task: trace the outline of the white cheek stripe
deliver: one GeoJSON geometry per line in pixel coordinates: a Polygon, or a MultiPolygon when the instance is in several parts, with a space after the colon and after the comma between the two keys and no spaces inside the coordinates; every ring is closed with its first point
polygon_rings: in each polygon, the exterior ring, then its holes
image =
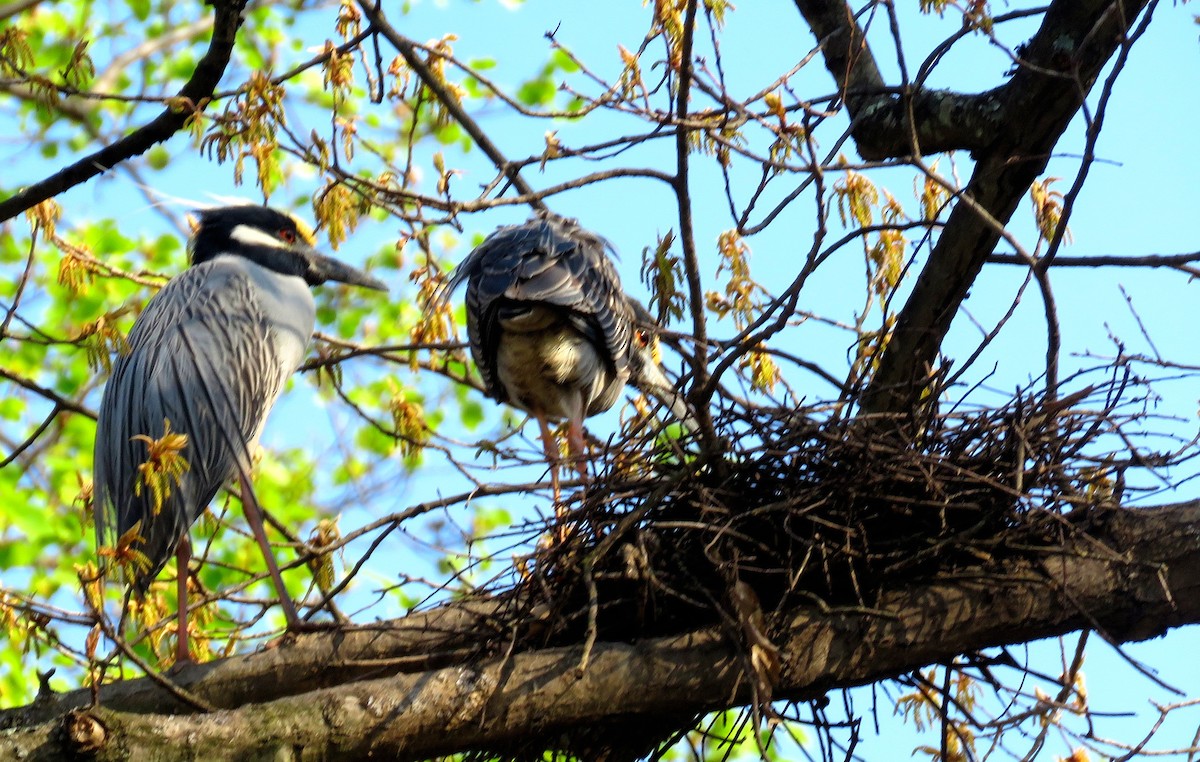
{"type": "Polygon", "coordinates": [[[257,228],[242,224],[237,224],[230,234],[231,239],[240,243],[253,246],[265,246],[282,249],[290,248],[288,244],[274,236],[257,228]]]}

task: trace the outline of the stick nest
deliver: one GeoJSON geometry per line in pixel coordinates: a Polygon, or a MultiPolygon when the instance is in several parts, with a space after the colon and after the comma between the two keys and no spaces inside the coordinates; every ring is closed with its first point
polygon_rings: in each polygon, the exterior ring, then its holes
{"type": "Polygon", "coordinates": [[[970,567],[977,569],[1036,545],[1062,540],[1075,508],[1115,503],[1113,469],[1093,465],[1113,459],[1083,456],[1111,426],[1111,404],[1091,413],[1075,408],[1095,392],[1094,388],[1051,402],[1021,394],[1001,408],[913,419],[845,420],[833,410],[726,407],[716,416],[714,445],[702,446],[700,436],[664,443],[631,437],[602,460],[607,466],[588,487],[569,497],[513,592],[520,609],[512,615],[539,623],[524,629],[529,646],[656,636],[738,619],[733,591],[748,585],[765,613],[797,606],[872,607],[879,592],[970,567]]]}

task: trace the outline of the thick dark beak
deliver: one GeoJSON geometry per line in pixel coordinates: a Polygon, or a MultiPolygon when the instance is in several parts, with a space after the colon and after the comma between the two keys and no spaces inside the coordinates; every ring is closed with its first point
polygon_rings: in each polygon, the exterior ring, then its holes
{"type": "Polygon", "coordinates": [[[653,397],[666,406],[671,412],[672,416],[687,428],[692,429],[694,417],[681,392],[676,389],[655,361],[652,352],[647,348],[635,348],[632,363],[630,383],[641,391],[653,397]]]}
{"type": "Polygon", "coordinates": [[[312,250],[308,250],[306,254],[309,262],[309,272],[306,280],[314,286],[329,281],[334,281],[386,292],[388,287],[381,281],[358,269],[312,250]]]}
{"type": "MultiPolygon", "coordinates": [[[[659,365],[650,346],[643,347],[635,341],[633,352],[631,358],[631,374],[630,383],[641,391],[654,397],[664,404],[678,421],[687,429],[692,429],[694,425],[694,417],[683,396],[665,375],[659,365]]],[[[638,300],[626,296],[627,302],[633,311],[636,326],[652,332],[658,327],[656,321],[646,308],[638,300]]]]}

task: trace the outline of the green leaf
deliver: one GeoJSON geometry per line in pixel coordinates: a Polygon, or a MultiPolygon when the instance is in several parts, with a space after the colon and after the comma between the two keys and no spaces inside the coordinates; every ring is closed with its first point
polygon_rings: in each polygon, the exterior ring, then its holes
{"type": "Polygon", "coordinates": [[[578,73],[581,69],[577,62],[573,59],[562,49],[553,50],[551,61],[553,66],[559,70],[568,73],[578,73]]]}
{"type": "Polygon", "coordinates": [[[147,155],[147,160],[151,168],[157,170],[161,170],[167,167],[171,156],[165,147],[159,145],[151,149],[147,155]]]}
{"type": "Polygon", "coordinates": [[[543,76],[526,82],[518,89],[517,96],[522,103],[533,106],[543,106],[552,102],[557,90],[557,85],[548,77],[543,76]]]}
{"type": "Polygon", "coordinates": [[[477,429],[484,419],[484,410],[482,405],[476,401],[469,401],[463,404],[460,419],[463,425],[469,430],[473,430],[477,429]]]}

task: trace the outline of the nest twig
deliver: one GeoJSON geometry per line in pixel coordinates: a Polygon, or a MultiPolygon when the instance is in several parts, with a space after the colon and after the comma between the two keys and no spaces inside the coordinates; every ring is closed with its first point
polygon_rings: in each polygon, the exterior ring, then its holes
{"type": "Polygon", "coordinates": [[[880,590],[991,561],[1035,544],[1055,541],[1062,517],[1076,505],[1110,502],[1114,494],[1094,486],[1109,477],[1098,469],[1089,475],[1081,455],[1107,431],[1112,404],[1088,412],[1074,407],[1098,393],[1092,387],[1055,402],[1020,394],[1003,407],[912,421],[849,421],[818,408],[795,410],[728,406],[716,419],[725,447],[720,453],[665,451],[651,468],[644,454],[654,442],[629,442],[605,461],[610,466],[586,489],[574,494],[562,542],[542,543],[516,597],[549,613],[550,627],[538,627],[536,645],[600,637],[608,639],[654,636],[730,620],[729,592],[736,581],[751,585],[766,612],[797,605],[872,607],[880,590]]]}

